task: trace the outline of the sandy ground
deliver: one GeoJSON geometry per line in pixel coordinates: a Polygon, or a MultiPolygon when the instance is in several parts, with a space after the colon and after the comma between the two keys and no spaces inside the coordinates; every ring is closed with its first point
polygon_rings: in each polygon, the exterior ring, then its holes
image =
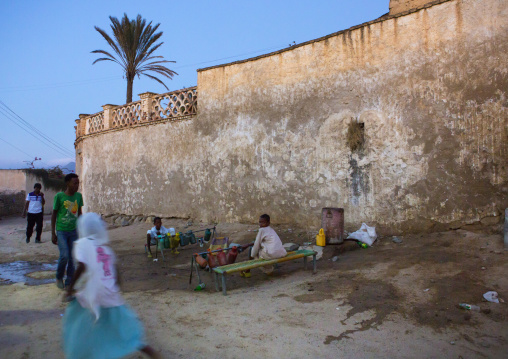
{"type": "MultiPolygon", "coordinates": [[[[142,223],[110,230],[112,246],[119,258],[125,298],[138,314],[145,325],[147,340],[167,358],[452,358],[506,358],[508,351],[508,303],[495,304],[483,300],[482,294],[490,290],[498,291],[500,297],[508,300],[508,266],[499,227],[482,232],[456,231],[403,237],[403,244],[394,244],[390,238],[381,238],[372,248],[362,249],[352,242],[342,246],[326,246],[316,275],[304,270],[302,261],[283,264],[271,278],[256,270],[249,280],[233,275],[228,284],[228,296],[215,292],[211,274],[200,272],[207,286],[203,292],[193,292],[198,281],[188,284],[191,253],[198,251],[195,245],[184,247],[178,256],[168,256],[166,262],[153,262],[144,256],[143,243],[148,224],[142,223]],[[469,312],[458,308],[459,301],[479,305],[483,311],[469,312]]],[[[65,306],[60,300],[62,292],[52,283],[41,285],[11,284],[3,279],[0,284],[0,358],[62,358],[61,341],[61,321],[65,306]]],[[[54,263],[58,256],[58,249],[50,241],[49,232],[43,232],[43,244],[26,244],[24,240],[24,220],[20,218],[4,218],[0,223],[0,264],[26,260],[39,269],[42,263],[54,263]]],[[[256,225],[227,224],[219,226],[220,234],[231,236],[236,243],[246,243],[255,238],[256,225]]],[[[305,231],[284,227],[275,227],[284,242],[292,241],[300,244],[308,240],[305,231]]],[[[164,220],[164,226],[173,226],[182,231],[187,230],[185,221],[164,220]]],[[[30,278],[47,278],[48,272],[31,273],[30,278]]],[[[142,358],[138,353],[128,358],[142,358]]],[[[237,258],[244,261],[246,253],[237,258]]]]}

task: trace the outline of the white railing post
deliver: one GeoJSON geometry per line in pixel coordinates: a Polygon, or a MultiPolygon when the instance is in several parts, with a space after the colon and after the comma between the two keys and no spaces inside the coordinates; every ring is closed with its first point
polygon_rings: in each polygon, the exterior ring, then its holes
{"type": "Polygon", "coordinates": [[[104,123],[104,130],[107,130],[113,127],[113,109],[118,106],[117,105],[107,104],[102,106],[104,114],[103,125],[104,123]]]}
{"type": "Polygon", "coordinates": [[[85,135],[88,134],[89,129],[88,118],[91,115],[87,114],[79,114],[79,118],[80,124],[79,123],[80,131],[81,135],[85,135]]]}
{"type": "Polygon", "coordinates": [[[147,92],[139,94],[139,96],[141,100],[141,111],[142,115],[141,122],[151,121],[152,117],[153,107],[153,103],[152,99],[158,94],[151,92],[147,92]]]}

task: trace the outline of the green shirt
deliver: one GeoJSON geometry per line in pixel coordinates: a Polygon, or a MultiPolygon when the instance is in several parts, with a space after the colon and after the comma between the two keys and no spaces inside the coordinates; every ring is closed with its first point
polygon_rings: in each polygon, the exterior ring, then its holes
{"type": "Polygon", "coordinates": [[[76,229],[76,223],[78,216],[78,209],[83,206],[83,201],[81,193],[77,192],[70,196],[66,195],[64,192],[60,192],[55,195],[54,200],[53,209],[57,211],[56,230],[59,231],[71,231],[76,229]]]}

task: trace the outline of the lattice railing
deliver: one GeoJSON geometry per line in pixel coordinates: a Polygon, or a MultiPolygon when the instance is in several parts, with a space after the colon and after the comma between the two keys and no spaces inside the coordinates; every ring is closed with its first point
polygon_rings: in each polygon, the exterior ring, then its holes
{"type": "Polygon", "coordinates": [[[105,113],[101,112],[96,114],[89,117],[88,120],[88,124],[87,129],[88,127],[88,133],[95,133],[104,130],[104,114],[105,113]]]}
{"type": "Polygon", "coordinates": [[[197,108],[197,88],[191,88],[185,90],[163,94],[154,98],[152,102],[153,115],[155,120],[171,118],[196,114],[197,108]]]}
{"type": "Polygon", "coordinates": [[[142,122],[141,100],[118,108],[112,111],[113,118],[112,125],[113,128],[130,126],[131,125],[142,122]]]}
{"type": "Polygon", "coordinates": [[[158,94],[147,92],[140,95],[141,100],[123,106],[107,105],[103,105],[104,111],[93,115],[80,115],[80,119],[77,120],[76,135],[78,137],[103,131],[115,128],[122,128],[153,121],[176,119],[197,114],[197,87],[188,88],[162,94],[158,94]]]}

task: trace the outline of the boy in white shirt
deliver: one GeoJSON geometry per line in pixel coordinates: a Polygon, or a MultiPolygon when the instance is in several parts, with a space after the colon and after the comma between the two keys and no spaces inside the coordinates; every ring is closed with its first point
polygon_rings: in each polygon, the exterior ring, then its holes
{"type": "Polygon", "coordinates": [[[157,245],[157,236],[160,235],[167,235],[168,232],[169,234],[169,230],[163,226],[162,225],[162,221],[160,217],[155,217],[154,220],[154,227],[151,229],[147,231],[147,242],[146,242],[148,250],[148,258],[152,258],[151,245],[157,245]]]}
{"type": "MultiPolygon", "coordinates": [[[[281,241],[274,229],[270,227],[270,216],[266,214],[260,215],[259,224],[260,228],[254,244],[251,250],[250,257],[252,259],[257,259],[261,258],[267,260],[285,257],[287,253],[283,246],[281,241]]],[[[274,266],[268,265],[260,268],[266,275],[271,275],[274,269],[274,266]]],[[[248,278],[251,276],[250,270],[241,271],[241,276],[248,278]]]]}

